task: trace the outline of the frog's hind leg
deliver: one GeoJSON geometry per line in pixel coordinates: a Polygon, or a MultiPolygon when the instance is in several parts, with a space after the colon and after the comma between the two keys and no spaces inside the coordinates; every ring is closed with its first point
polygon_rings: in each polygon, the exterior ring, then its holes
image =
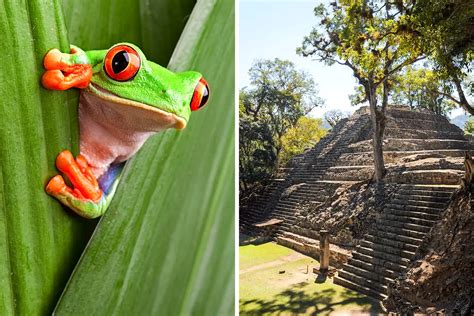
{"type": "Polygon", "coordinates": [[[90,169],[86,159],[80,155],[75,159],[70,151],[63,151],[58,156],[56,160],[56,166],[71,182],[73,188],[68,186],[61,175],[57,175],[51,179],[46,187],[47,193],[58,199],[64,204],[81,216],[88,218],[95,218],[100,216],[104,213],[108,206],[114,191],[116,184],[107,190],[107,195],[102,191],[97,180],[90,169]]]}

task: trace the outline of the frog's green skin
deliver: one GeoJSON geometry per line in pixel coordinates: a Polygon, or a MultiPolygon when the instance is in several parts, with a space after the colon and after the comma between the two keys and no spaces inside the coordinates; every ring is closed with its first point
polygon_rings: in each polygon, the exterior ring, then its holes
{"type": "Polygon", "coordinates": [[[155,63],[148,61],[144,55],[138,47],[129,43],[120,43],[119,45],[125,45],[133,47],[140,54],[141,66],[137,74],[132,80],[124,82],[115,81],[107,76],[104,70],[103,60],[108,50],[104,50],[86,51],[84,55],[77,55],[77,62],[92,64],[93,74],[91,84],[86,89],[93,93],[101,94],[95,87],[99,87],[116,95],[122,98],[134,101],[148,105],[166,112],[172,113],[182,118],[187,122],[189,119],[191,112],[189,105],[192,96],[197,83],[202,77],[200,73],[192,71],[179,73],[175,73],[155,63]]]}
{"type": "Polygon", "coordinates": [[[84,218],[94,218],[102,215],[108,207],[117,187],[124,162],[136,153],[148,137],[159,131],[169,128],[181,129],[185,127],[191,114],[190,103],[202,77],[200,73],[192,71],[175,73],[148,60],[137,46],[129,43],[121,43],[113,46],[125,45],[134,49],[140,57],[140,69],[129,81],[116,81],[107,74],[104,63],[108,50],[83,51],[75,46],[70,47],[72,54],[63,54],[56,50],[49,52],[45,58],[45,66],[47,70],[42,79],[43,85],[50,89],[64,90],[70,87],[82,87],[79,108],[80,134],[80,154],[86,159],[90,169],[80,174],[72,173],[75,166],[69,167],[70,161],[66,162],[57,160],[57,167],[70,178],[74,185],[83,194],[76,194],[69,188],[63,186],[60,177],[55,176],[45,190],[84,218]],[[94,181],[85,183],[84,176],[89,170],[97,180],[103,193],[100,198],[87,198],[88,190],[91,184],[94,191],[94,181]],[[75,184],[70,176],[79,178],[75,184]],[[56,70],[62,70],[62,74],[56,70]]]}

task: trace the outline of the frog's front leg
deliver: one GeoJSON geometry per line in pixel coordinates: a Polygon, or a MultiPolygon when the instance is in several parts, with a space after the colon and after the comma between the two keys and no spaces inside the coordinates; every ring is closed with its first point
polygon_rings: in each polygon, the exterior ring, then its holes
{"type": "Polygon", "coordinates": [[[87,218],[95,218],[101,216],[106,210],[114,194],[120,176],[115,177],[108,188],[106,194],[102,191],[96,178],[93,174],[85,158],[80,155],[75,159],[69,151],[65,150],[59,154],[56,160],[56,166],[71,182],[73,188],[68,186],[61,175],[57,175],[50,180],[46,187],[46,192],[54,197],[81,216],[87,218]]]}
{"type": "Polygon", "coordinates": [[[41,79],[41,81],[44,87],[53,90],[66,90],[72,88],[76,88],[85,89],[89,84],[93,73],[92,71],[92,67],[85,52],[76,46],[71,46],[70,54],[60,52],[58,49],[52,49],[44,56],[44,66],[46,70],[41,79]]]}

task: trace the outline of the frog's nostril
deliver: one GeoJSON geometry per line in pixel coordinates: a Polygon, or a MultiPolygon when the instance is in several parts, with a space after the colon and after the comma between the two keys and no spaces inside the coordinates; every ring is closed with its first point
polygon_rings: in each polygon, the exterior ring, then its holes
{"type": "Polygon", "coordinates": [[[200,109],[204,107],[206,104],[209,98],[209,88],[207,83],[205,79],[201,78],[195,88],[192,99],[190,105],[192,111],[195,111],[200,109]]]}

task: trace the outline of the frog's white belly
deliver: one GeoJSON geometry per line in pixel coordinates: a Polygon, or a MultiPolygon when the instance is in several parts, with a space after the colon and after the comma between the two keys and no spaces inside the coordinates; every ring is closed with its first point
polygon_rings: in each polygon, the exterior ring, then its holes
{"type": "Polygon", "coordinates": [[[80,135],[80,152],[88,161],[94,174],[97,178],[106,172],[111,164],[123,162],[127,160],[136,153],[148,138],[155,133],[170,127],[170,123],[157,120],[154,114],[144,110],[128,106],[110,102],[85,91],[81,93],[79,107],[80,135]]]}

